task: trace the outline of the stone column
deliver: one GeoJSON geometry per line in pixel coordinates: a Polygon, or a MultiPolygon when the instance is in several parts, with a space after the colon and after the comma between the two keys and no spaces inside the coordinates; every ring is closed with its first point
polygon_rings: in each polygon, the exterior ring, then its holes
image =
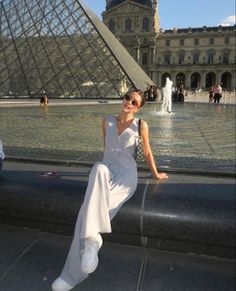
{"type": "Polygon", "coordinates": [[[186,71],[186,88],[190,89],[191,87],[191,72],[190,71],[186,71]]]}
{"type": "Polygon", "coordinates": [[[221,80],[222,72],[221,71],[217,71],[216,74],[216,82],[217,84],[221,84],[221,80]]]}
{"type": "Polygon", "coordinates": [[[135,53],[134,51],[135,57],[135,58],[138,64],[140,64],[140,49],[141,43],[138,37],[137,37],[134,43],[134,47],[135,53]]]}
{"type": "Polygon", "coordinates": [[[200,86],[201,88],[205,88],[206,82],[206,72],[201,72],[201,81],[200,86]]]}
{"type": "Polygon", "coordinates": [[[135,58],[136,62],[140,64],[140,46],[135,45],[134,47],[135,53],[135,58]]]}
{"type": "Polygon", "coordinates": [[[154,64],[155,62],[155,57],[156,47],[156,43],[155,39],[151,39],[149,42],[149,46],[150,58],[150,65],[154,64]]]}

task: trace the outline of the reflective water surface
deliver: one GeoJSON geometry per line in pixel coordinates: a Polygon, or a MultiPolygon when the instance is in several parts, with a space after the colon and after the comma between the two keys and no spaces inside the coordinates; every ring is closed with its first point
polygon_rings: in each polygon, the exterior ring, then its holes
{"type": "MultiPolygon", "coordinates": [[[[120,104],[98,104],[96,105],[83,105],[61,106],[13,108],[0,108],[1,121],[0,126],[0,136],[3,141],[6,155],[11,156],[37,158],[84,161],[94,161],[102,156],[103,144],[101,130],[101,120],[106,115],[119,112],[120,104]]],[[[227,170],[234,168],[235,160],[235,106],[208,104],[196,104],[187,103],[183,104],[173,104],[173,113],[160,114],[160,104],[146,104],[137,116],[148,122],[150,131],[150,142],[155,156],[161,165],[165,167],[191,167],[227,170]]]]}

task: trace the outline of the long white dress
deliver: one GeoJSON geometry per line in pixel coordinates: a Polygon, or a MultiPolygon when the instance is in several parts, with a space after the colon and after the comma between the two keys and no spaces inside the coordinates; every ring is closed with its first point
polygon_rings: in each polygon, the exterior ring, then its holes
{"type": "Polygon", "coordinates": [[[111,226],[111,221],[117,213],[122,205],[134,194],[137,186],[137,165],[134,158],[138,135],[138,120],[136,117],[132,124],[118,136],[117,129],[116,120],[115,116],[108,116],[106,120],[106,131],[104,155],[102,162],[96,163],[91,170],[88,184],[84,200],[79,213],[75,228],[74,236],[69,253],[62,272],[61,278],[73,287],[85,279],[89,275],[82,272],[81,267],[81,257],[85,239],[100,233],[108,233],[112,231],[111,226]]]}

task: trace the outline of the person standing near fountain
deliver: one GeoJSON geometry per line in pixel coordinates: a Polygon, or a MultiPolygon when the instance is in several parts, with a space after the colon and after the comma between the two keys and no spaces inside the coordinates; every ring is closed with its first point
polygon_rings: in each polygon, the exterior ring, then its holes
{"type": "MultiPolygon", "coordinates": [[[[116,116],[112,115],[103,119],[102,123],[102,127],[104,138],[104,154],[102,162],[95,163],[90,173],[88,184],[84,200],[79,213],[75,228],[74,236],[70,250],[60,277],[55,280],[52,286],[52,291],[68,291],[87,278],[90,273],[94,272],[98,265],[98,252],[101,247],[103,242],[101,233],[109,233],[112,231],[111,226],[111,221],[125,202],[132,197],[136,189],[138,181],[137,168],[137,164],[135,160],[136,143],[139,133],[139,119],[134,116],[145,103],[145,97],[142,91],[134,89],[125,94],[122,104],[120,114],[116,116]]],[[[164,179],[168,178],[167,174],[158,172],[149,142],[148,130],[148,126],[146,122],[142,120],[141,125],[141,134],[143,139],[144,155],[147,163],[155,179],[164,179]]]]}
{"type": "Polygon", "coordinates": [[[220,99],[222,98],[222,88],[220,84],[217,85],[216,84],[213,90],[214,98],[214,103],[220,103],[220,99]]]}

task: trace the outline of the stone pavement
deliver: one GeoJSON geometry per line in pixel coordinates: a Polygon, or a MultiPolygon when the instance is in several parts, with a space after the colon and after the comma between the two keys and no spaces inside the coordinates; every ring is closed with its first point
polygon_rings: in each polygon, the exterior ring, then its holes
{"type": "MultiPolygon", "coordinates": [[[[100,263],[97,269],[90,277],[72,290],[78,291],[171,291],[235,291],[234,270],[234,263],[226,259],[212,258],[204,256],[197,256],[193,254],[183,254],[152,249],[124,244],[120,244],[105,242],[100,252],[100,263]]],[[[64,263],[71,240],[70,236],[41,232],[40,230],[6,225],[0,225],[0,291],[49,291],[52,282],[59,274],[64,263]]]]}

